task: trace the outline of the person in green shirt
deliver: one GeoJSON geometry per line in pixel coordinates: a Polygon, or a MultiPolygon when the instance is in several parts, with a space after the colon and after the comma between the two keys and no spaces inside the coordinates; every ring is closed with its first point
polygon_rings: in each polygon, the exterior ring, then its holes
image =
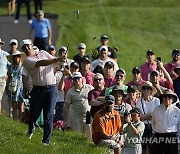
{"type": "Polygon", "coordinates": [[[121,67],[120,69],[116,71],[115,78],[115,85],[113,86],[110,87],[106,89],[105,93],[105,97],[106,96],[112,92],[112,90],[114,87],[116,85],[119,86],[125,91],[123,92],[127,92],[127,90],[128,86],[124,85],[124,82],[126,78],[126,73],[121,67]]]}
{"type": "Polygon", "coordinates": [[[126,134],[126,136],[123,149],[122,150],[122,154],[141,154],[142,152],[141,141],[142,143],[142,137],[145,127],[144,123],[141,120],[140,122],[140,117],[141,113],[140,109],[135,107],[135,108],[131,110],[129,114],[126,114],[125,120],[127,123],[128,124],[124,124],[123,131],[124,134],[126,134]]]}

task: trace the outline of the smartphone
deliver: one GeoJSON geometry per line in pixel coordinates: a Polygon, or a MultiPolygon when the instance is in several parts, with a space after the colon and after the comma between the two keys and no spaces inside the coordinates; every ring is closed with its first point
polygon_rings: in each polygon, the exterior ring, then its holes
{"type": "Polygon", "coordinates": [[[157,57],[157,60],[161,62],[161,57],[157,57]]]}

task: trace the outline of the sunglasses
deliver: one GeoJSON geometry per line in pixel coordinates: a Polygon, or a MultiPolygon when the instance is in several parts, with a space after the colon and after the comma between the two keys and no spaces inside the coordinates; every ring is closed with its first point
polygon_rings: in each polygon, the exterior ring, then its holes
{"type": "Polygon", "coordinates": [[[11,46],[16,45],[16,43],[12,43],[10,44],[11,46]]]}
{"type": "Polygon", "coordinates": [[[125,76],[121,75],[118,75],[117,73],[116,77],[117,77],[120,78],[118,77],[122,78],[125,76]]]}
{"type": "Polygon", "coordinates": [[[166,98],[170,99],[174,98],[170,95],[163,95],[162,98],[166,98]]]}
{"type": "Polygon", "coordinates": [[[150,87],[144,86],[143,85],[142,90],[152,90],[152,88],[150,87]]]}
{"type": "Polygon", "coordinates": [[[95,82],[99,82],[103,79],[94,79],[95,82]]]}

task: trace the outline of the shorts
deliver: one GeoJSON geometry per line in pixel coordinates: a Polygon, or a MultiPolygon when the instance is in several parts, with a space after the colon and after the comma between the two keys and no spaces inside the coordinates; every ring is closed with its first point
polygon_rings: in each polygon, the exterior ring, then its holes
{"type": "Polygon", "coordinates": [[[107,146],[112,149],[115,149],[120,148],[120,144],[114,141],[114,140],[107,139],[105,140],[101,140],[100,145],[103,146],[107,146]]]}
{"type": "Polygon", "coordinates": [[[0,100],[2,100],[3,95],[6,85],[6,80],[1,78],[0,79],[0,100]]]}
{"type": "Polygon", "coordinates": [[[140,144],[139,146],[135,147],[124,147],[122,150],[122,154],[141,154],[142,152],[142,148],[140,144]]]}

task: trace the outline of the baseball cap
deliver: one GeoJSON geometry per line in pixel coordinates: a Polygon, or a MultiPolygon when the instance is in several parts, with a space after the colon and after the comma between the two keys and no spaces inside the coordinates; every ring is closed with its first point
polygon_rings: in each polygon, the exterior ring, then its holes
{"type": "Polygon", "coordinates": [[[37,46],[33,46],[33,50],[36,52],[39,52],[39,48],[37,46]]]}
{"type": "Polygon", "coordinates": [[[114,68],[114,63],[110,61],[107,61],[104,66],[104,67],[109,66],[110,68],[114,68]]]}
{"type": "Polygon", "coordinates": [[[125,97],[126,94],[122,88],[123,87],[121,87],[117,85],[115,85],[112,90],[111,94],[112,94],[116,91],[122,92],[125,97]]]}
{"type": "Polygon", "coordinates": [[[94,76],[93,80],[94,78],[94,80],[99,79],[104,79],[103,75],[100,73],[96,73],[94,76]]]}
{"type": "Polygon", "coordinates": [[[15,39],[11,39],[9,43],[9,44],[13,43],[18,44],[18,41],[15,39]]]}
{"type": "Polygon", "coordinates": [[[177,54],[180,55],[180,51],[178,49],[174,49],[172,52],[172,56],[173,54],[177,54]]]}
{"type": "Polygon", "coordinates": [[[91,60],[89,56],[88,55],[84,55],[86,56],[83,56],[82,61],[89,61],[87,62],[91,63],[91,60]]]}
{"type": "Polygon", "coordinates": [[[75,78],[82,78],[82,76],[80,72],[74,72],[72,75],[72,79],[75,78]]]}
{"type": "Polygon", "coordinates": [[[112,95],[109,95],[105,96],[105,103],[113,103],[111,104],[115,103],[115,97],[112,95]]]}
{"type": "Polygon", "coordinates": [[[152,54],[150,55],[154,54],[155,56],[155,52],[152,50],[148,50],[146,54],[149,55],[147,54],[152,54]]]}
{"type": "Polygon", "coordinates": [[[132,73],[137,73],[135,72],[141,73],[141,72],[140,68],[136,66],[136,68],[135,66],[132,70],[132,73]]]}
{"type": "Polygon", "coordinates": [[[48,45],[47,51],[54,50],[55,50],[55,46],[54,45],[50,45],[49,47],[48,45]]]}
{"type": "Polygon", "coordinates": [[[58,51],[61,52],[65,52],[63,51],[67,52],[67,47],[63,46],[61,46],[58,51]]]}
{"type": "Polygon", "coordinates": [[[106,50],[104,51],[108,51],[108,50],[107,46],[101,46],[99,49],[99,51],[106,50]]]}
{"type": "Polygon", "coordinates": [[[158,75],[159,75],[159,71],[157,70],[153,70],[155,71],[152,71],[150,75],[155,75],[153,74],[158,75]]]}
{"type": "Polygon", "coordinates": [[[137,86],[135,85],[130,85],[129,87],[128,85],[127,92],[128,93],[135,92],[137,90],[137,86]]]}
{"type": "Polygon", "coordinates": [[[79,68],[79,64],[76,62],[72,62],[70,65],[70,67],[77,68],[79,68]]]}
{"type": "Polygon", "coordinates": [[[124,69],[120,68],[118,68],[120,69],[116,71],[116,74],[119,72],[123,73],[126,77],[126,73],[124,69]]]}
{"type": "Polygon", "coordinates": [[[31,45],[32,43],[33,42],[29,39],[27,39],[23,40],[20,44],[22,48],[24,45],[31,45]]]}
{"type": "Polygon", "coordinates": [[[101,40],[106,39],[108,39],[108,36],[106,35],[101,35],[101,40]]]}
{"type": "Polygon", "coordinates": [[[138,108],[137,107],[133,108],[131,111],[130,109],[130,113],[136,113],[141,114],[141,110],[138,108]]]}
{"type": "Polygon", "coordinates": [[[38,10],[37,13],[37,15],[44,15],[44,11],[42,10],[38,10]]]}
{"type": "Polygon", "coordinates": [[[78,48],[79,49],[85,49],[86,47],[87,46],[83,43],[79,43],[78,48]]]}

